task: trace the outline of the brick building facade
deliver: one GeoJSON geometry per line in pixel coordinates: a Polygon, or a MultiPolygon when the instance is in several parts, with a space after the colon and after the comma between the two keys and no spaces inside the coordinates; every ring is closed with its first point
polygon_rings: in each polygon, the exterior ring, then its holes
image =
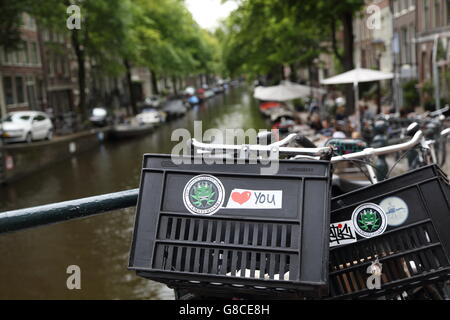
{"type": "Polygon", "coordinates": [[[23,19],[24,23],[21,29],[22,41],[20,50],[12,51],[0,47],[0,110],[2,114],[12,111],[25,110],[27,109],[38,110],[45,108],[47,103],[46,99],[44,81],[44,73],[42,67],[42,61],[38,30],[35,20],[27,14],[23,14],[23,19]]]}
{"type": "Polygon", "coordinates": [[[450,0],[368,0],[361,14],[356,16],[354,21],[355,43],[355,65],[367,68],[378,68],[376,61],[380,48],[376,45],[382,42],[384,49],[381,60],[381,71],[394,72],[395,78],[392,83],[393,93],[393,102],[400,107],[404,106],[403,87],[406,82],[417,79],[417,87],[420,93],[422,106],[428,101],[434,103],[436,94],[449,103],[450,99],[449,93],[450,75],[449,65],[450,52],[450,0]],[[370,15],[365,11],[369,5],[377,5],[381,10],[381,28],[372,30],[367,29],[367,20],[370,15]],[[426,91],[436,87],[440,90],[431,93],[426,91]]]}
{"type": "MultiPolygon", "coordinates": [[[[78,69],[75,53],[72,46],[70,36],[67,32],[59,32],[42,28],[36,24],[35,19],[24,13],[22,14],[23,24],[21,31],[22,44],[19,50],[6,50],[0,46],[0,119],[8,112],[24,110],[41,110],[49,113],[54,119],[64,121],[63,118],[77,111],[79,95],[78,86],[78,69]]],[[[101,105],[109,108],[113,111],[124,107],[127,108],[130,102],[127,83],[125,74],[112,77],[100,72],[93,60],[86,56],[86,103],[88,109],[101,105]]],[[[151,94],[150,77],[142,68],[133,68],[132,76],[136,85],[132,87],[136,89],[135,96],[139,100],[151,94]]]]}
{"type": "MultiPolygon", "coordinates": [[[[450,48],[450,0],[416,0],[417,12],[416,19],[417,23],[416,46],[418,61],[418,77],[421,89],[428,84],[432,84],[434,90],[438,87],[439,91],[433,91],[433,98],[438,95],[443,99],[450,103],[448,87],[450,73],[449,70],[450,48]]],[[[422,94],[422,103],[427,102],[423,99],[432,99],[422,94]]]]}

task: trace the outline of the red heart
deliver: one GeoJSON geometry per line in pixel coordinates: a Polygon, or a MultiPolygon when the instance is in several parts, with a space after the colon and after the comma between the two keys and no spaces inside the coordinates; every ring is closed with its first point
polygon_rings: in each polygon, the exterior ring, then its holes
{"type": "Polygon", "coordinates": [[[247,191],[246,191],[242,193],[237,192],[233,192],[232,195],[232,200],[242,205],[243,204],[249,200],[251,196],[251,192],[247,191]]]}

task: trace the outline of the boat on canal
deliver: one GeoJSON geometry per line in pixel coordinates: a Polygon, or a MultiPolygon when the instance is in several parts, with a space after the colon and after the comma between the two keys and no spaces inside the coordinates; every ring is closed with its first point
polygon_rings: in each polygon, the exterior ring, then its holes
{"type": "Polygon", "coordinates": [[[155,125],[151,124],[127,123],[129,124],[120,124],[113,126],[112,131],[112,136],[116,139],[125,139],[138,137],[149,133],[153,131],[155,125]]]}
{"type": "Polygon", "coordinates": [[[174,100],[167,101],[162,110],[166,113],[167,117],[166,119],[169,121],[180,117],[184,116],[188,110],[184,104],[182,100],[178,99],[174,100]]]}

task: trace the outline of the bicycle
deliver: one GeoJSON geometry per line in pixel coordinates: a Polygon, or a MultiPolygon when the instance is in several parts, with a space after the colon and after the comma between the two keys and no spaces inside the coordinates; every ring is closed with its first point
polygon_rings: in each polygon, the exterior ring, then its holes
{"type": "MultiPolygon", "coordinates": [[[[143,269],[133,263],[130,263],[133,269],[137,270],[139,275],[168,284],[175,289],[177,299],[193,299],[217,297],[229,299],[233,298],[251,297],[251,293],[259,286],[254,284],[256,282],[267,283],[271,283],[275,280],[282,280],[282,274],[275,275],[271,267],[284,269],[290,262],[287,260],[282,263],[281,260],[271,260],[261,256],[250,263],[260,265],[255,272],[255,265],[248,269],[249,274],[247,276],[247,258],[241,257],[238,263],[230,255],[228,263],[227,261],[228,253],[235,257],[232,244],[227,244],[227,250],[219,250],[212,253],[206,249],[201,249],[195,254],[195,258],[186,252],[181,255],[181,248],[180,253],[177,257],[177,266],[171,259],[174,252],[168,251],[173,249],[162,249],[160,259],[158,263],[163,263],[168,269],[161,270],[161,269],[154,270],[147,268],[143,269]],[[198,266],[195,262],[197,258],[210,259],[216,261],[216,267],[213,272],[219,272],[217,265],[217,261],[220,261],[220,265],[222,266],[221,275],[215,282],[219,282],[219,278],[221,283],[215,283],[211,279],[205,282],[199,281],[203,278],[198,274],[198,270],[196,272],[179,270],[178,266],[179,262],[183,259],[183,255],[187,259],[186,257],[190,256],[189,261],[180,263],[190,270],[189,268],[198,269],[198,266]],[[247,288],[243,283],[242,279],[249,277],[256,277],[259,279],[247,279],[248,281],[252,280],[252,286],[247,288]],[[214,287],[220,288],[221,294],[214,293],[209,295],[201,292],[208,292],[214,287]],[[229,283],[228,279],[235,279],[237,276],[240,280],[234,284],[225,285],[225,282],[229,283]],[[236,291],[243,292],[243,286],[247,290],[250,295],[246,294],[237,294],[236,291]],[[166,273],[172,273],[170,280],[164,279],[166,273]],[[236,263],[244,265],[239,271],[236,263]],[[270,263],[270,271],[267,271],[268,266],[264,265],[270,263]],[[190,281],[189,276],[194,276],[195,273],[195,277],[190,281]],[[270,279],[264,280],[266,276],[265,272],[270,279]],[[153,270],[157,276],[152,276],[153,270]]],[[[193,139],[191,143],[196,155],[212,159],[224,158],[237,160],[240,159],[249,162],[252,158],[258,161],[265,160],[277,160],[285,156],[292,161],[305,161],[311,164],[315,161],[326,161],[333,164],[343,161],[350,161],[354,163],[359,163],[364,165],[368,179],[372,185],[378,185],[378,180],[373,165],[369,162],[373,157],[385,155],[391,153],[410,150],[418,145],[424,145],[428,144],[421,131],[417,131],[409,141],[400,144],[376,148],[367,148],[361,151],[349,154],[333,155],[334,150],[332,146],[318,148],[305,137],[293,134],[280,141],[267,144],[261,144],[261,140],[257,145],[234,145],[201,143],[193,139]],[[287,144],[295,142],[297,146],[293,147],[287,144]],[[297,147],[302,144],[303,148],[297,147]]],[[[183,214],[178,217],[174,216],[166,221],[172,221],[170,226],[166,226],[168,231],[163,231],[163,238],[167,232],[168,240],[157,240],[167,243],[166,248],[170,243],[172,237],[182,232],[186,226],[187,222],[183,222],[187,215],[183,214]],[[177,221],[181,221],[179,226],[177,221]],[[172,230],[170,233],[168,229],[172,230]]],[[[402,282],[403,288],[395,287],[392,292],[386,289],[379,294],[385,299],[399,298],[398,290],[402,290],[410,282],[414,282],[410,278],[397,280],[402,282]]],[[[382,256],[381,259],[391,259],[403,254],[394,247],[389,249],[383,249],[388,256],[382,256]]],[[[427,288],[426,281],[430,281],[427,277],[423,282],[413,283],[414,290],[418,290],[418,288],[427,288]]],[[[254,240],[260,243],[260,236],[264,240],[268,236],[255,231],[254,240]]],[[[355,265],[354,268],[361,268],[374,259],[374,256],[365,258],[365,262],[361,265],[355,265]]],[[[288,290],[284,293],[289,293],[291,289],[283,289],[282,286],[288,284],[284,283],[275,289],[280,291],[280,297],[282,290],[288,290]]],[[[395,285],[396,277],[389,273],[390,285],[395,285]]],[[[435,287],[433,283],[432,290],[427,292],[441,292],[442,286],[435,287]]],[[[364,240],[359,239],[363,245],[370,245],[372,240],[368,239],[364,240]]],[[[212,229],[208,229],[208,235],[205,235],[205,239],[209,238],[215,227],[211,227],[212,229]]],[[[236,240],[240,238],[239,231],[232,231],[236,240]]],[[[209,244],[213,246],[224,246],[226,242],[221,245],[220,241],[209,244]]],[[[356,285],[356,282],[351,282],[354,280],[348,280],[347,285],[352,286],[356,285]]],[[[361,186],[353,186],[353,192],[360,190],[361,186]]],[[[178,240],[173,243],[178,243],[179,246],[183,247],[183,241],[178,240]]],[[[407,292],[408,297],[415,296],[411,290],[407,292]]],[[[398,231],[394,228],[388,235],[394,234],[398,231]]],[[[152,172],[153,168],[144,169],[145,172],[152,172]]],[[[373,298],[376,294],[370,294],[365,298],[373,298]]],[[[189,245],[196,245],[195,241],[190,240],[189,245]]],[[[260,136],[260,140],[266,139],[269,135],[264,136],[260,136]]],[[[344,267],[337,273],[347,272],[344,267]]],[[[300,171],[306,171],[311,169],[302,167],[300,171]]],[[[351,248],[349,244],[339,248],[351,248]]],[[[266,288],[267,291],[273,292],[273,289],[266,288]]],[[[441,244],[433,244],[433,249],[437,246],[441,244]]],[[[337,251],[333,248],[333,256],[337,251]]],[[[340,200],[331,200],[338,203],[340,200]]],[[[416,268],[423,267],[417,264],[416,268]]],[[[446,266],[443,271],[449,270],[446,266]]],[[[152,234],[157,233],[161,232],[154,231],[152,234]]],[[[347,193],[339,198],[345,197],[347,193]]],[[[135,230],[139,229],[137,224],[135,230]]],[[[287,275],[289,281],[291,276],[287,275]]],[[[286,273],[283,278],[286,280],[286,273]]],[[[164,163],[169,162],[164,159],[164,163]]],[[[373,241],[379,238],[375,237],[373,241]]],[[[438,280],[442,281],[443,277],[438,280]]],[[[226,220],[226,216],[222,218],[226,220]]],[[[405,253],[410,255],[413,253],[405,253]]],[[[443,297],[440,293],[439,297],[443,297]]],[[[335,214],[332,211],[331,215],[335,214]]],[[[202,228],[198,226],[195,228],[202,228]]],[[[445,279],[448,279],[448,275],[445,279]]]]}

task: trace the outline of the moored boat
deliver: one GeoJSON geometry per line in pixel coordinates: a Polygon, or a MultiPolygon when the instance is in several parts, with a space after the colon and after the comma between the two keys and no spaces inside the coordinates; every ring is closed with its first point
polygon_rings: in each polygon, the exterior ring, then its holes
{"type": "Polygon", "coordinates": [[[187,110],[188,110],[184,104],[182,100],[172,100],[167,102],[166,102],[165,106],[161,109],[167,114],[167,120],[171,121],[170,120],[178,118],[186,114],[187,110]]]}
{"type": "Polygon", "coordinates": [[[151,124],[138,124],[133,123],[129,124],[120,124],[113,126],[112,131],[112,136],[117,139],[121,139],[132,138],[144,135],[150,133],[153,129],[155,127],[151,124]]]}
{"type": "Polygon", "coordinates": [[[271,113],[274,109],[278,109],[282,107],[280,103],[278,102],[265,102],[260,104],[259,109],[262,114],[268,117],[269,117],[271,113]]]}

